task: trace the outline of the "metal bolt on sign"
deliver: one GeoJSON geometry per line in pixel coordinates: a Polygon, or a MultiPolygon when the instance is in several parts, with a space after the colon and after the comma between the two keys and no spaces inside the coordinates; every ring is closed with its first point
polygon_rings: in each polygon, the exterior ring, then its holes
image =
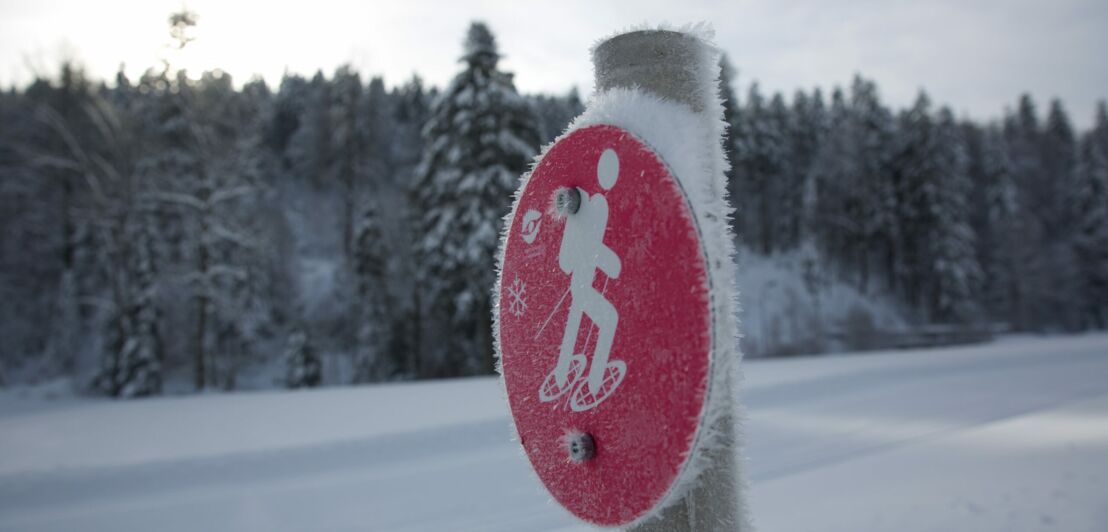
{"type": "Polygon", "coordinates": [[[577,213],[580,207],[581,201],[580,192],[575,188],[567,188],[560,188],[555,195],[555,207],[558,212],[564,216],[577,213]]]}
{"type": "Polygon", "coordinates": [[[590,434],[583,432],[575,432],[568,435],[566,439],[568,453],[571,461],[575,463],[581,463],[591,459],[595,456],[596,450],[595,442],[590,434]]]}

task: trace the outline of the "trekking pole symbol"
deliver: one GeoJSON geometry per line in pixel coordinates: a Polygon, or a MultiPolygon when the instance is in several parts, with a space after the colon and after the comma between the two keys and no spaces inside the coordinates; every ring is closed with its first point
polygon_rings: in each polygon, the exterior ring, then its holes
{"type": "MultiPolygon", "coordinates": [[[[584,411],[593,408],[612,395],[627,374],[626,363],[620,360],[609,360],[619,318],[617,308],[592,286],[598,269],[606,275],[608,280],[617,279],[621,272],[621,261],[618,255],[602,241],[607,228],[609,209],[604,193],[591,194],[577,188],[580,199],[575,212],[567,216],[559,253],[559,265],[562,271],[570,276],[569,292],[571,303],[556,366],[544,381],[539,391],[540,401],[547,402],[555,400],[570,391],[569,406],[573,411],[584,411]],[[573,352],[582,322],[586,315],[599,332],[590,364],[584,354],[573,352]]],[[[597,165],[597,179],[602,189],[610,192],[618,180],[619,160],[614,150],[608,149],[602,153],[597,165]]],[[[583,349],[588,352],[591,328],[583,349]]]]}

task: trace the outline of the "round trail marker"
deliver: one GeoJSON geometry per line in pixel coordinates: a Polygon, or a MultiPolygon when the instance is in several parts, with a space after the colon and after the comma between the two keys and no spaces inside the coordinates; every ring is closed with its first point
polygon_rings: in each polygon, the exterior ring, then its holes
{"type": "Polygon", "coordinates": [[[575,130],[549,149],[521,190],[506,235],[498,297],[497,320],[504,381],[520,440],[534,469],[555,499],[582,520],[602,526],[627,525],[651,513],[689,473],[687,464],[699,437],[709,391],[713,341],[711,287],[699,229],[682,186],[655,152],[626,130],[610,125],[597,125],[575,130]]]}

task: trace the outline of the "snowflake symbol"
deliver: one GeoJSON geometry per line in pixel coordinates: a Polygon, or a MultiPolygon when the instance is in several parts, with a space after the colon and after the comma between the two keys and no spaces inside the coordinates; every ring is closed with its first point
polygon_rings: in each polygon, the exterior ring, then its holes
{"type": "Polygon", "coordinates": [[[525,299],[525,295],[526,285],[517,275],[508,289],[508,294],[510,299],[509,312],[518,317],[522,316],[526,310],[527,306],[525,299]]]}

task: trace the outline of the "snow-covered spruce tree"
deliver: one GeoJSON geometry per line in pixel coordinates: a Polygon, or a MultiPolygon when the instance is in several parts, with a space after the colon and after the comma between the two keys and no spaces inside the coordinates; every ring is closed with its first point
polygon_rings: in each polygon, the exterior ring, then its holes
{"type": "Polygon", "coordinates": [[[552,141],[564,132],[569,123],[585,109],[581,101],[576,88],[572,88],[565,96],[556,96],[541,95],[529,97],[539,119],[540,140],[544,145],[552,141]]]}
{"type": "Polygon", "coordinates": [[[931,283],[931,316],[933,320],[946,322],[972,319],[976,310],[975,299],[980,279],[980,271],[974,248],[974,234],[969,222],[967,203],[972,187],[967,171],[967,161],[962,133],[949,108],[941,108],[935,126],[935,177],[929,187],[933,187],[929,208],[931,232],[928,236],[929,256],[933,277],[931,283]]]}
{"type": "Polygon", "coordinates": [[[419,280],[425,291],[430,320],[445,327],[437,344],[423,347],[428,360],[423,372],[435,374],[481,373],[493,371],[490,294],[495,274],[495,253],[499,236],[501,219],[507,212],[518,178],[536,153],[539,140],[538,124],[532,107],[516,92],[511,75],[496,69],[500,57],[494,37],[485,23],[471,24],[464,45],[464,70],[456,76],[435,104],[423,134],[428,146],[416,174],[416,189],[421,235],[416,244],[420,267],[419,280]]]}
{"type": "Polygon", "coordinates": [[[357,213],[355,212],[360,183],[364,174],[363,169],[362,157],[366,147],[366,130],[364,121],[360,119],[362,114],[362,83],[359,75],[347,66],[343,66],[336,71],[331,81],[329,109],[330,113],[330,147],[329,152],[332,156],[327,174],[337,180],[340,186],[339,196],[342,200],[341,211],[342,249],[344,257],[351,257],[357,213]]]}
{"type": "Polygon", "coordinates": [[[5,324],[30,320],[37,345],[27,345],[22,351],[15,346],[32,337],[27,329],[5,337],[12,350],[26,355],[30,373],[45,377],[72,371],[81,348],[88,344],[93,307],[80,302],[102,295],[104,280],[97,263],[96,218],[85,215],[93,196],[83,177],[83,168],[71,165],[78,151],[88,157],[105,148],[86,110],[99,98],[99,90],[80,68],[65,61],[53,80],[40,79],[27,89],[25,103],[30,121],[4,124],[12,130],[8,140],[9,154],[25,166],[24,181],[6,180],[1,185],[10,190],[23,188],[35,206],[17,205],[13,228],[16,234],[33,235],[28,247],[11,254],[7,260],[28,265],[17,284],[30,296],[25,302],[13,302],[21,314],[5,324]],[[33,218],[41,218],[34,226],[21,224],[33,218]],[[33,257],[37,248],[48,252],[46,256],[33,257]]]}
{"type": "Polygon", "coordinates": [[[922,91],[911,108],[900,113],[898,119],[896,147],[892,162],[892,180],[897,197],[896,224],[899,237],[896,242],[896,250],[891,268],[893,275],[893,285],[913,308],[924,308],[928,291],[928,280],[933,274],[927,248],[930,229],[935,222],[931,207],[934,202],[940,175],[937,140],[930,98],[922,91]]]}
{"type": "Polygon", "coordinates": [[[158,190],[152,194],[158,203],[157,212],[179,222],[183,228],[179,243],[181,260],[166,263],[165,272],[175,280],[172,296],[193,301],[195,306],[184,330],[167,348],[192,352],[196,389],[219,385],[226,388],[234,387],[235,373],[252,347],[252,338],[261,328],[269,313],[262,294],[265,283],[270,280],[259,253],[265,249],[256,214],[261,187],[258,160],[261,144],[259,116],[234,89],[229,75],[216,72],[204,73],[199,81],[192,81],[181,72],[172,85],[157,90],[152,113],[166,119],[152,122],[144,135],[150,157],[143,165],[144,178],[156,183],[158,190]]]}
{"type": "Polygon", "coordinates": [[[1039,136],[1039,160],[1042,171],[1032,183],[1031,196],[1024,194],[1023,198],[1033,205],[1033,210],[1027,211],[1037,218],[1041,231],[1037,249],[1040,267],[1036,273],[1037,282],[1032,283],[1036,309],[1041,313],[1040,323],[1071,330],[1081,328],[1080,306],[1073,303],[1083,300],[1072,240],[1076,234],[1075,227],[1078,221],[1075,192],[1079,188],[1076,177],[1077,161],[1076,137],[1066,111],[1058,100],[1051,103],[1044,127],[1039,136]]]}
{"type": "Polygon", "coordinates": [[[1103,100],[1098,102],[1094,120],[1094,127],[1087,135],[1089,142],[1093,143],[1103,151],[1108,152],[1108,104],[1103,100]]]}
{"type": "Polygon", "coordinates": [[[1035,104],[1029,95],[1025,94],[1020,97],[1015,112],[1005,115],[1002,130],[1013,181],[1017,192],[1018,227],[1012,229],[1018,231],[1021,244],[1018,262],[1023,273],[1013,291],[1012,326],[1018,330],[1041,330],[1051,326],[1052,317],[1045,316],[1042,307],[1043,292],[1050,290],[1050,276],[1043,253],[1044,243],[1044,225],[1040,216],[1044,207],[1041,203],[1043,185],[1046,181],[1040,154],[1041,125],[1035,104]]]}
{"type": "Polygon", "coordinates": [[[816,189],[814,163],[827,134],[828,120],[822,93],[817,87],[810,96],[802,91],[797,91],[794,98],[790,125],[790,145],[792,149],[792,169],[797,173],[796,178],[800,202],[793,227],[796,233],[793,237],[797,245],[814,242],[815,229],[816,189]]]}
{"type": "Polygon", "coordinates": [[[1101,329],[1108,327],[1108,114],[1102,101],[1098,108],[1094,129],[1082,140],[1075,192],[1078,221],[1073,239],[1074,254],[1080,275],[1081,313],[1082,327],[1091,327],[1101,329]]]}
{"type": "Polygon", "coordinates": [[[191,191],[200,202],[192,211],[191,221],[197,229],[193,242],[197,260],[207,254],[207,271],[200,259],[192,263],[197,267],[186,275],[193,281],[194,295],[198,300],[207,298],[211,306],[210,385],[233,389],[238,371],[257,351],[260,341],[270,336],[274,302],[272,296],[276,272],[268,255],[272,250],[273,227],[262,219],[268,187],[262,176],[261,121],[260,110],[240,93],[236,92],[229,75],[213,72],[203,74],[196,87],[194,114],[197,148],[204,162],[198,186],[191,191]]]}
{"type": "Polygon", "coordinates": [[[1041,150],[1045,181],[1040,189],[1044,196],[1040,198],[1045,209],[1039,213],[1043,218],[1047,239],[1052,240],[1066,239],[1071,234],[1076,214],[1073,203],[1076,186],[1075,172],[1077,164],[1077,139],[1067,112],[1059,100],[1055,99],[1051,101],[1041,140],[1041,150]]]}
{"type": "Polygon", "coordinates": [[[850,114],[842,89],[836,86],[831,93],[831,102],[827,118],[828,134],[815,155],[811,170],[815,190],[816,204],[812,214],[814,231],[821,253],[840,264],[845,255],[849,225],[845,220],[845,211],[851,192],[852,177],[858,171],[856,158],[845,156],[852,150],[853,140],[846,133],[850,114]]]}
{"type": "Polygon", "coordinates": [[[853,262],[863,291],[868,289],[872,276],[871,271],[888,262],[887,257],[892,254],[899,236],[895,215],[897,208],[895,188],[888,169],[894,148],[894,121],[890,112],[880,101],[875,83],[856,76],[852,83],[848,126],[845,134],[852,138],[850,145],[852,150],[843,156],[857,158],[857,173],[852,180],[855,192],[849,195],[845,208],[848,231],[848,241],[853,241],[853,262]]]}
{"type": "Polygon", "coordinates": [[[420,230],[412,222],[416,210],[411,179],[424,151],[423,125],[427,123],[434,97],[424,89],[422,80],[417,76],[389,94],[392,115],[386,137],[391,143],[392,174],[387,181],[389,187],[381,192],[382,204],[388,208],[378,213],[389,244],[390,263],[387,271],[388,287],[391,298],[389,309],[391,328],[388,352],[398,359],[404,358],[399,370],[404,377],[418,377],[422,337],[421,314],[421,287],[413,273],[418,271],[416,250],[412,243],[420,230]]]}
{"type": "Polygon", "coordinates": [[[366,192],[376,196],[386,189],[396,188],[401,193],[406,191],[412,163],[403,168],[402,158],[410,156],[408,150],[419,149],[419,142],[414,146],[401,146],[407,140],[396,137],[400,131],[400,126],[397,121],[397,100],[386,90],[383,78],[375,76],[369,82],[363,94],[357,125],[364,152],[361,162],[360,174],[364,175],[362,184],[366,190],[360,196],[364,197],[366,192]]]}
{"type": "Polygon", "coordinates": [[[891,165],[898,206],[895,225],[899,235],[893,268],[898,272],[898,285],[908,303],[922,310],[929,320],[947,322],[970,318],[980,274],[974,244],[974,233],[969,221],[968,202],[972,187],[968,172],[968,161],[962,132],[949,110],[943,108],[935,117],[931,114],[929,97],[921,92],[912,108],[899,116],[897,148],[891,165]]]}
{"type": "Polygon", "coordinates": [[[357,222],[353,252],[353,264],[357,290],[357,335],[353,382],[358,383],[369,382],[390,376],[399,370],[403,362],[387,356],[386,351],[389,341],[390,326],[386,292],[387,252],[376,209],[372,200],[365,201],[357,222]]]}
{"type": "Polygon", "coordinates": [[[875,85],[857,76],[853,82],[848,100],[839,87],[834,90],[828,120],[828,133],[817,154],[812,166],[817,197],[815,223],[821,246],[827,257],[841,266],[843,271],[853,276],[863,292],[870,285],[872,265],[885,264],[898,238],[895,222],[896,198],[889,168],[894,149],[894,123],[891,114],[880,102],[875,85]]]}
{"type": "Polygon", "coordinates": [[[801,232],[799,223],[802,218],[801,211],[803,207],[804,185],[804,172],[797,167],[796,149],[793,145],[793,116],[781,93],[775,93],[770,102],[767,114],[769,128],[779,140],[777,147],[773,150],[778,158],[775,175],[771,177],[772,184],[768,189],[771,193],[773,242],[775,250],[793,250],[799,243],[801,232]]]}
{"type": "Polygon", "coordinates": [[[327,138],[326,149],[323,153],[323,191],[327,192],[327,205],[337,216],[336,223],[339,237],[338,260],[338,279],[330,296],[333,308],[338,311],[331,329],[335,343],[329,346],[349,354],[353,366],[357,367],[366,355],[364,346],[357,341],[363,304],[356,293],[345,288],[357,282],[354,266],[354,242],[358,219],[358,205],[366,183],[365,166],[367,144],[363,86],[360,75],[344,64],[337,69],[329,82],[323,82],[327,88],[325,105],[329,129],[323,130],[327,138]]]}
{"type": "Polygon", "coordinates": [[[58,288],[61,261],[58,252],[61,231],[44,229],[54,227],[59,217],[57,207],[61,202],[51,201],[50,190],[56,189],[57,184],[34,176],[38,173],[26,161],[25,151],[21,150],[21,138],[25,148],[31,141],[26,137],[37,125],[28,94],[30,87],[24,91],[0,91],[0,228],[0,271],[4,272],[0,286],[6,302],[0,306],[0,337],[4,338],[4,344],[0,351],[0,365],[12,369],[24,363],[30,354],[42,352],[47,342],[47,331],[44,326],[53,311],[51,297],[45,296],[58,288]]]}
{"type": "Polygon", "coordinates": [[[327,164],[331,157],[331,140],[330,85],[321,72],[317,72],[308,84],[299,87],[305,95],[297,122],[297,127],[290,137],[286,154],[286,163],[294,177],[313,185],[318,189],[324,188],[328,183],[328,171],[327,164]]]}
{"type": "Polygon", "coordinates": [[[142,181],[135,170],[136,136],[134,122],[98,97],[94,97],[83,111],[87,116],[85,122],[94,124],[86,133],[96,138],[96,142],[84,143],[71,133],[72,124],[53,113],[48,120],[57,135],[65,141],[68,154],[59,159],[66,161],[65,166],[80,171],[89,189],[81,214],[90,227],[94,226],[97,251],[94,259],[104,286],[94,295],[104,296],[105,302],[97,307],[110,309],[101,321],[103,325],[101,367],[93,382],[96,388],[110,396],[129,397],[153,395],[161,392],[162,338],[160,332],[160,313],[154,296],[158,285],[156,266],[152,250],[157,238],[148,200],[149,185],[142,181]]]}
{"type": "Polygon", "coordinates": [[[269,123],[265,127],[264,137],[265,145],[281,160],[280,168],[287,171],[291,163],[288,152],[292,147],[292,138],[300,126],[301,117],[305,103],[308,97],[308,85],[306,80],[301,76],[286,73],[282,78],[272,103],[269,123]]]}
{"type": "Polygon", "coordinates": [[[286,368],[285,386],[291,389],[320,386],[322,379],[322,363],[314,348],[311,344],[306,333],[301,330],[296,330],[289,335],[284,356],[286,368]]]}
{"type": "Polygon", "coordinates": [[[787,167],[786,123],[782,114],[786,109],[778,94],[768,107],[756,84],[751,84],[745,105],[739,114],[733,133],[734,153],[735,159],[732,163],[734,177],[733,198],[738,216],[743,220],[738,224],[745,233],[743,240],[757,250],[767,255],[783,247],[777,241],[778,234],[776,221],[783,191],[782,177],[787,167]]]}
{"type": "Polygon", "coordinates": [[[1020,304],[1022,293],[1021,279],[1023,266],[1021,257],[1024,252],[1021,239],[1023,218],[1019,214],[1018,191],[1014,183],[1012,164],[1006,143],[1000,130],[995,127],[987,127],[981,136],[979,177],[976,185],[982,189],[982,220],[977,231],[979,255],[983,276],[982,281],[982,302],[993,317],[1014,324],[1019,320],[1015,311],[1020,304]]]}
{"type": "Polygon", "coordinates": [[[105,394],[118,397],[139,397],[160,394],[162,385],[161,368],[163,349],[159,327],[160,315],[155,299],[156,281],[155,263],[152,250],[154,235],[149,216],[137,216],[125,226],[127,242],[120,245],[127,249],[127,274],[123,275],[115,289],[126,293],[119,295],[111,317],[101,370],[95,383],[105,394]]]}
{"type": "Polygon", "coordinates": [[[393,110],[393,120],[395,129],[389,135],[394,142],[393,147],[395,151],[394,156],[397,162],[397,181],[401,176],[405,181],[410,178],[412,171],[418,164],[423,152],[422,128],[430,116],[432,99],[424,88],[422,79],[414,75],[408,82],[394,90],[392,97],[394,101],[393,110]]]}

